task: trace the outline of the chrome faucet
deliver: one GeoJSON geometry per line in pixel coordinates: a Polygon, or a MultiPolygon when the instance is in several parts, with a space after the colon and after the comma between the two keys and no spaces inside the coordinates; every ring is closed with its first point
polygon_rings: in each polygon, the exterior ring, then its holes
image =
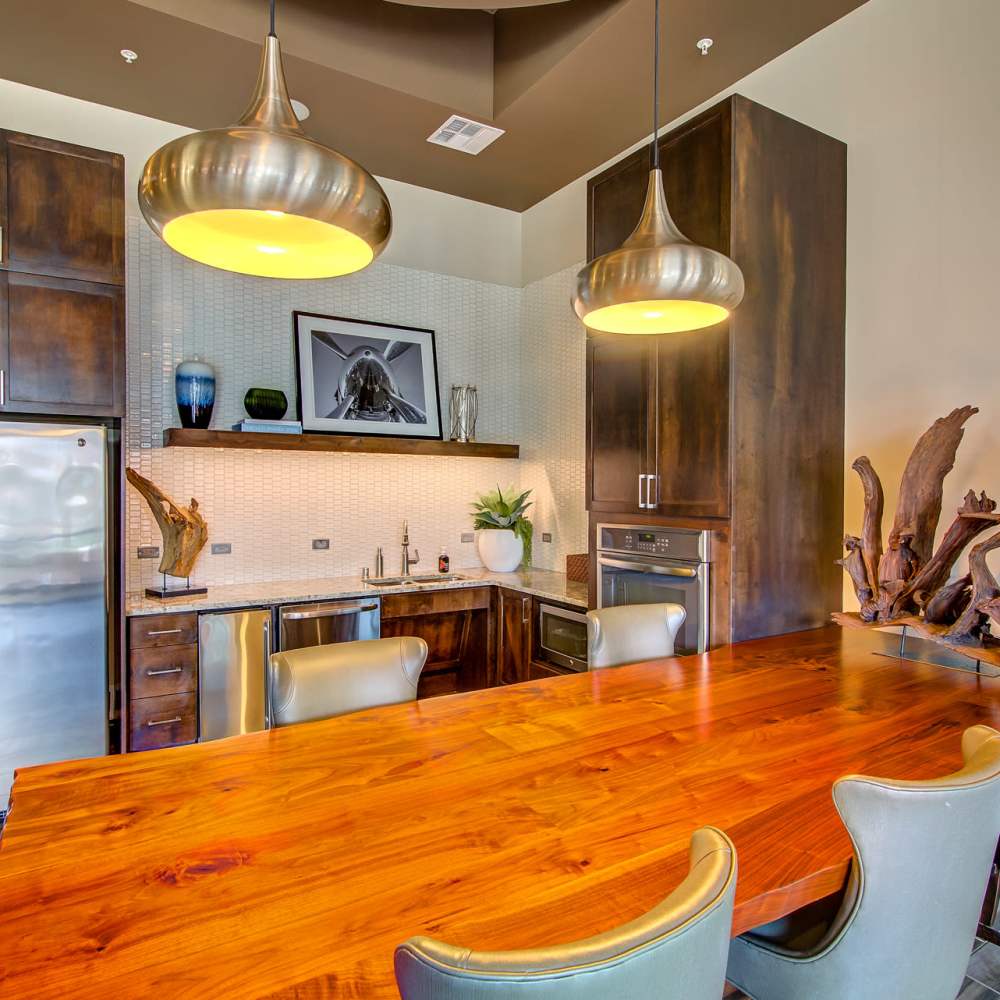
{"type": "Polygon", "coordinates": [[[401,575],[406,576],[410,575],[410,568],[420,562],[418,549],[414,548],[414,556],[411,558],[409,554],[409,547],[408,524],[404,520],[402,543],[401,575]]]}

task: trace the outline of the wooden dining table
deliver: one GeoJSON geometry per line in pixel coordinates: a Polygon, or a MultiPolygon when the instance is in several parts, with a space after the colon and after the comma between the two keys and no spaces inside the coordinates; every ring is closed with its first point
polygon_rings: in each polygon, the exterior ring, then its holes
{"type": "Polygon", "coordinates": [[[35,767],[18,771],[0,847],[0,996],[7,998],[394,998],[393,949],[410,935],[426,934],[478,950],[523,948],[583,938],[635,917],[665,897],[684,878],[690,833],[706,823],[727,831],[737,846],[739,870],[734,935],[841,889],[852,847],[831,800],[831,783],[848,772],[917,779],[945,774],[961,766],[960,733],[977,722],[1000,727],[1000,679],[887,656],[879,635],[828,628],[719,648],[705,655],[666,659],[376,709],[330,720],[173,749],[35,767]]]}

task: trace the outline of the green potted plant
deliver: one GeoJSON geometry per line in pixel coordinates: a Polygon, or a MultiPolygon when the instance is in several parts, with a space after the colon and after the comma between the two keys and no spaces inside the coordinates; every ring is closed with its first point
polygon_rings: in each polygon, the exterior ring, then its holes
{"type": "Polygon", "coordinates": [[[528,500],[530,489],[515,497],[515,490],[509,489],[506,497],[498,484],[496,489],[480,496],[473,504],[473,525],[477,533],[477,547],[480,558],[487,568],[495,572],[512,572],[523,562],[526,566],[530,565],[533,528],[524,513],[531,504],[528,500]]]}

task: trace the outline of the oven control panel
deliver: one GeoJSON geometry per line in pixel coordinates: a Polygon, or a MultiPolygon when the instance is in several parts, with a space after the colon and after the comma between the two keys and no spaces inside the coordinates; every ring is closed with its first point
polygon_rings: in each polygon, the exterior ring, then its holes
{"type": "Polygon", "coordinates": [[[638,556],[667,558],[678,560],[703,562],[708,560],[708,532],[688,529],[647,526],[599,525],[598,530],[598,550],[634,554],[638,556]]]}

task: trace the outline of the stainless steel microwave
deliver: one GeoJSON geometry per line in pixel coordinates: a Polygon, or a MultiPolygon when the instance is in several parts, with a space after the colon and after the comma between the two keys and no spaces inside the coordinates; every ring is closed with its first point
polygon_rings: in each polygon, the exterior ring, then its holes
{"type": "Polygon", "coordinates": [[[586,614],[543,603],[539,605],[538,630],[538,656],[540,660],[549,664],[564,672],[582,672],[588,670],[587,649],[588,635],[586,614]]]}

